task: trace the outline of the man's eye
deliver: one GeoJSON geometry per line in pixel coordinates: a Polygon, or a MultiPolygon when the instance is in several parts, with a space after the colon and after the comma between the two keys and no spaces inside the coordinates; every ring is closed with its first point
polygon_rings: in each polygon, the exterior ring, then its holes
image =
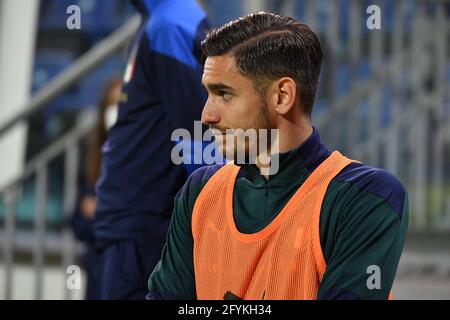
{"type": "Polygon", "coordinates": [[[231,98],[231,94],[228,92],[224,91],[220,91],[219,94],[224,100],[229,100],[231,98]]]}

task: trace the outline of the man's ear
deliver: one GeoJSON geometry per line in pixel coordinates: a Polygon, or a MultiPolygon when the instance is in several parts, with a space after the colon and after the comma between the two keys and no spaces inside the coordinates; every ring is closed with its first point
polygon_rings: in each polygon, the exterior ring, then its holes
{"type": "Polygon", "coordinates": [[[292,78],[284,77],[277,80],[272,83],[270,93],[270,97],[273,108],[274,111],[280,115],[286,115],[295,107],[297,98],[297,87],[295,82],[292,78]]]}

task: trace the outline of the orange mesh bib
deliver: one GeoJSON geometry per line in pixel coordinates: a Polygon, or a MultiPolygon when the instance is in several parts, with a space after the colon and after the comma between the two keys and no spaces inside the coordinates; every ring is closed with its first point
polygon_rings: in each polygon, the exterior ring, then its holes
{"type": "Polygon", "coordinates": [[[193,209],[192,226],[194,241],[194,263],[197,299],[211,299],[238,298],[255,300],[268,299],[316,299],[320,283],[326,269],[326,263],[321,249],[319,229],[321,206],[330,181],[349,164],[354,161],[343,156],[338,152],[334,152],[313,172],[297,191],[273,221],[261,231],[253,234],[243,234],[237,230],[233,215],[233,191],[236,178],[240,168],[230,163],[221,168],[208,182],[198,197],[193,209]]]}

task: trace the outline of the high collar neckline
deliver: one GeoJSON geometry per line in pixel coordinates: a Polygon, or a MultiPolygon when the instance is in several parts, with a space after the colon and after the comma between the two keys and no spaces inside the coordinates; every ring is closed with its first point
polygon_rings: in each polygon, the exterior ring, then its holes
{"type": "Polygon", "coordinates": [[[299,179],[307,176],[323,161],[328,157],[331,153],[321,141],[319,133],[317,129],[313,126],[313,133],[299,146],[286,152],[279,154],[279,169],[277,173],[273,175],[267,180],[261,175],[259,169],[253,164],[242,165],[244,176],[251,181],[258,184],[264,184],[269,183],[273,186],[284,184],[286,180],[299,179]]]}

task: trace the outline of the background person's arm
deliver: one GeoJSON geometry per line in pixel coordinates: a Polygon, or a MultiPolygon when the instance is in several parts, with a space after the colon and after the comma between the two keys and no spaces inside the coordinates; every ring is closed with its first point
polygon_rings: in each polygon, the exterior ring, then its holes
{"type": "Polygon", "coordinates": [[[172,125],[172,129],[185,128],[192,132],[194,121],[199,121],[206,99],[206,92],[201,83],[203,69],[194,53],[194,48],[196,44],[196,40],[188,35],[181,27],[174,25],[167,25],[150,32],[150,41],[151,49],[155,54],[153,61],[154,65],[155,74],[153,74],[160,97],[165,106],[172,125]]]}
{"type": "Polygon", "coordinates": [[[152,54],[152,79],[155,83],[160,98],[164,105],[171,132],[177,129],[185,129],[189,131],[192,139],[187,141],[181,140],[173,143],[181,143],[184,150],[191,150],[190,154],[183,154],[185,171],[190,174],[202,164],[200,163],[194,164],[194,152],[202,153],[204,146],[201,141],[194,141],[194,121],[200,121],[201,115],[207,96],[206,92],[201,83],[203,69],[200,54],[200,42],[203,38],[208,26],[207,20],[203,20],[197,27],[196,37],[191,36],[179,26],[167,23],[163,26],[149,31],[152,54]]]}

